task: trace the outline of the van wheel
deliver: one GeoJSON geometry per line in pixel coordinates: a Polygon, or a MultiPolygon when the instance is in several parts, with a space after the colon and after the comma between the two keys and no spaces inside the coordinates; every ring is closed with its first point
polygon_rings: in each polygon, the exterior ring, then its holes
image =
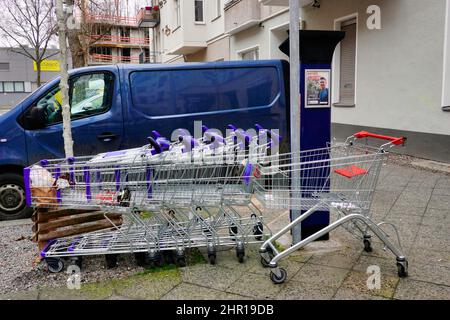
{"type": "Polygon", "coordinates": [[[0,220],[9,220],[30,218],[32,214],[32,209],[26,206],[25,190],[24,187],[23,178],[21,175],[13,173],[5,173],[0,175],[0,220]]]}

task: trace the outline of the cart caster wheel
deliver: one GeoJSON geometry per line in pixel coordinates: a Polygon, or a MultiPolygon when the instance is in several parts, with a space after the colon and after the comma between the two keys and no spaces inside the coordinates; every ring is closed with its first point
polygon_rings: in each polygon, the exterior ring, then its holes
{"type": "Polygon", "coordinates": [[[161,267],[163,263],[162,262],[163,258],[160,252],[158,252],[152,256],[149,257],[149,268],[157,268],[161,267]]]}
{"type": "Polygon", "coordinates": [[[408,276],[408,265],[407,261],[402,261],[404,262],[397,262],[397,265],[398,275],[400,278],[404,278],[408,276]]]}
{"type": "Polygon", "coordinates": [[[75,264],[78,268],[82,269],[82,260],[83,262],[82,256],[77,256],[79,257],[75,257],[72,261],[74,265],[75,264]]]}
{"type": "Polygon", "coordinates": [[[258,222],[253,228],[253,233],[255,237],[255,240],[260,241],[264,240],[263,239],[263,224],[260,222],[258,222]]]}
{"type": "Polygon", "coordinates": [[[367,252],[372,252],[373,250],[371,246],[371,244],[370,240],[365,240],[367,239],[363,240],[364,246],[364,251],[367,252]]]}
{"type": "Polygon", "coordinates": [[[114,254],[109,254],[111,255],[105,255],[106,267],[109,269],[115,268],[117,267],[117,263],[118,255],[114,254]]]}
{"type": "Polygon", "coordinates": [[[143,267],[145,266],[147,261],[146,260],[146,253],[144,252],[136,252],[135,254],[134,252],[135,261],[137,266],[143,267]]]}
{"type": "Polygon", "coordinates": [[[239,241],[236,248],[236,255],[238,259],[239,263],[243,263],[244,261],[245,253],[245,249],[244,244],[240,241],[239,241]]]}
{"type": "Polygon", "coordinates": [[[181,268],[182,268],[186,267],[187,263],[186,262],[186,258],[184,257],[178,257],[176,261],[177,266],[181,268]]]}
{"type": "Polygon", "coordinates": [[[215,265],[216,263],[216,254],[209,254],[208,257],[209,262],[211,265],[215,265]]]}
{"type": "Polygon", "coordinates": [[[284,283],[287,277],[287,273],[285,269],[281,268],[279,268],[279,270],[281,274],[281,276],[279,277],[274,273],[271,270],[270,277],[271,279],[274,284],[280,284],[284,283]]]}
{"type": "MultiPolygon", "coordinates": [[[[229,233],[231,237],[235,237],[238,233],[238,227],[234,225],[233,224],[230,228],[229,226],[229,233]]],[[[233,240],[235,240],[234,238],[233,240]]]]}
{"type": "Polygon", "coordinates": [[[264,268],[268,268],[269,267],[269,263],[271,262],[267,262],[265,258],[263,257],[261,257],[261,264],[264,268]]]}
{"type": "Polygon", "coordinates": [[[47,268],[48,266],[48,271],[52,273],[58,273],[62,271],[64,267],[64,262],[59,258],[46,258],[47,268]]]}

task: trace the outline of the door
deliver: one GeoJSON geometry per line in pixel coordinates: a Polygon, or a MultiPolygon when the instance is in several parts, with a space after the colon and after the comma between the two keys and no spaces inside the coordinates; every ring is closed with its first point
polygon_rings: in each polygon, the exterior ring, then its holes
{"type": "MultiPolygon", "coordinates": [[[[72,135],[74,143],[74,156],[91,155],[107,151],[113,151],[119,149],[122,143],[123,131],[122,106],[119,91],[119,81],[112,72],[93,72],[75,76],[70,79],[70,87],[69,91],[71,108],[72,130],[72,135]]],[[[42,159],[64,158],[64,144],[62,134],[62,119],[61,94],[58,86],[56,86],[40,97],[37,101],[25,114],[40,113],[43,124],[37,129],[25,128],[28,151],[29,162],[34,163],[42,159]]]]}

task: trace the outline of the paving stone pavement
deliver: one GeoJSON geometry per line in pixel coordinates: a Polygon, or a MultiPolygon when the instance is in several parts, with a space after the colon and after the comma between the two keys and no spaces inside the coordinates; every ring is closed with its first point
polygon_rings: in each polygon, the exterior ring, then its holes
{"type": "MultiPolygon", "coordinates": [[[[409,278],[397,278],[397,270],[394,256],[384,250],[380,241],[373,239],[373,252],[363,252],[361,241],[354,238],[341,228],[331,234],[332,249],[318,250],[316,245],[309,246],[279,262],[288,272],[287,282],[276,286],[269,280],[269,271],[261,266],[257,246],[247,247],[245,262],[239,265],[233,250],[219,252],[216,265],[201,263],[181,268],[171,268],[157,272],[146,272],[121,279],[83,285],[81,290],[42,288],[36,291],[29,291],[0,296],[0,299],[203,299],[232,299],[236,300],[255,299],[439,299],[450,299],[450,175],[416,169],[411,167],[389,164],[383,166],[379,182],[376,189],[372,211],[374,218],[396,223],[409,261],[409,278]],[[369,266],[379,266],[381,273],[380,289],[368,289],[367,282],[370,276],[367,272],[369,266]]],[[[386,226],[386,232],[395,240],[394,231],[386,226]]]]}

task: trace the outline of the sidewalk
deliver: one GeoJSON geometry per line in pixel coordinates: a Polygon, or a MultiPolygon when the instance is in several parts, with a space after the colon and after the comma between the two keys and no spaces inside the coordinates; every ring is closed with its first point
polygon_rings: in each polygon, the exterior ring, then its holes
{"type": "MultiPolygon", "coordinates": [[[[150,271],[137,270],[132,274],[118,275],[110,280],[99,279],[98,282],[83,284],[81,290],[70,290],[65,288],[66,274],[45,276],[45,282],[26,290],[0,295],[0,299],[275,299],[450,299],[450,175],[421,170],[413,167],[388,164],[383,167],[375,195],[372,211],[376,221],[384,221],[396,223],[402,239],[402,243],[409,260],[409,278],[398,279],[394,256],[384,251],[380,243],[374,240],[374,251],[368,254],[362,250],[362,243],[341,229],[331,234],[331,242],[313,244],[283,260],[280,265],[288,270],[288,279],[283,285],[274,285],[269,278],[269,270],[262,267],[256,245],[248,249],[245,263],[238,264],[234,250],[219,252],[215,266],[202,262],[183,268],[167,267],[160,270],[150,271]],[[367,278],[366,269],[372,265],[378,265],[381,269],[381,290],[369,290],[366,285],[367,278]]],[[[7,271],[14,272],[13,266],[5,268],[0,268],[0,283],[5,280],[7,271]]],[[[15,274],[15,279],[34,273],[44,277],[44,272],[33,270],[23,274],[15,274]]],[[[90,262],[87,258],[84,262],[88,270],[90,262]]]]}

